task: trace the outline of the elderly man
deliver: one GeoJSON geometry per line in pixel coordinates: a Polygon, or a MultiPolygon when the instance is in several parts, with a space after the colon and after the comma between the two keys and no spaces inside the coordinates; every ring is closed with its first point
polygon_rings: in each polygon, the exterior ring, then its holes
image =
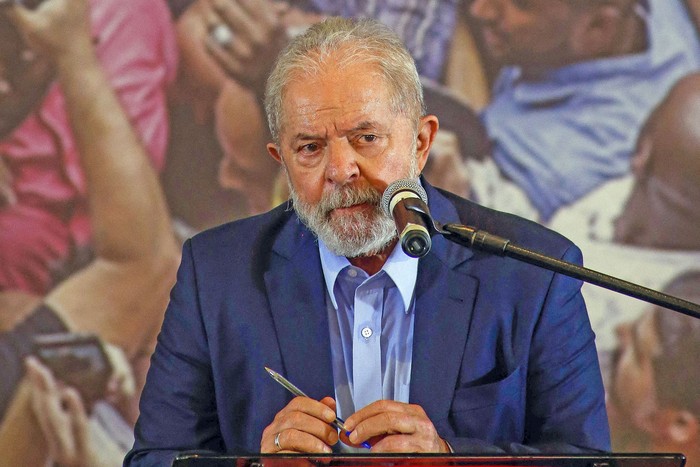
{"type": "MultiPolygon", "coordinates": [[[[292,195],[292,210],[287,203],[264,215],[242,220],[199,234],[185,243],[183,258],[141,400],[135,445],[125,465],[163,465],[183,450],[206,450],[239,454],[287,452],[328,453],[369,443],[372,453],[403,452],[576,452],[609,449],[607,420],[594,339],[581,295],[579,282],[510,260],[469,251],[436,237],[430,253],[420,259],[408,257],[397,244],[396,226],[378,205],[382,192],[395,180],[419,176],[438,128],[437,118],[424,112],[420,82],[411,56],[396,35],[376,21],[333,18],[314,26],[291,42],[279,58],[266,87],[266,107],[272,138],[267,151],[284,166],[292,195]],[[281,372],[310,396],[293,398],[266,374],[265,366],[281,372]],[[339,434],[330,424],[338,416],[345,419],[350,435],[339,434]]],[[[570,241],[533,223],[492,211],[433,188],[423,181],[432,214],[441,221],[482,224],[514,241],[570,261],[580,261],[580,252],[570,241]]]]}
{"type": "Polygon", "coordinates": [[[264,146],[269,138],[262,108],[265,81],[279,52],[293,36],[327,16],[373,17],[388,25],[400,35],[416,60],[420,75],[436,81],[443,77],[457,16],[458,0],[439,0],[430,2],[371,0],[344,2],[321,0],[226,0],[213,2],[209,0],[168,0],[177,20],[177,30],[182,62],[176,88],[182,102],[175,108],[174,141],[164,175],[164,186],[174,215],[197,230],[229,221],[233,218],[265,212],[276,204],[277,193],[284,190],[284,177],[276,163],[265,155],[264,146]],[[182,190],[183,184],[192,185],[192,189],[182,190]]]}
{"type": "Polygon", "coordinates": [[[700,46],[695,27],[680,0],[472,0],[469,11],[480,27],[487,56],[503,66],[493,88],[493,99],[483,113],[483,120],[493,141],[493,157],[504,178],[523,190],[536,209],[541,220],[548,221],[556,210],[577,200],[604,182],[629,172],[631,156],[640,127],[653,109],[677,80],[700,66],[700,46]]]}

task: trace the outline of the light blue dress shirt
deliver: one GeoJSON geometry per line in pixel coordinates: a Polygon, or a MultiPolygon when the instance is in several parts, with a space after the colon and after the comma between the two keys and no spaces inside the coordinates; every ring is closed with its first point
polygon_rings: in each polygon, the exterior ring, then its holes
{"type": "Polygon", "coordinates": [[[326,284],[332,360],[338,417],[345,418],[374,401],[384,399],[408,402],[412,357],[414,318],[414,305],[413,298],[417,275],[418,260],[407,256],[398,244],[381,270],[371,277],[361,269],[351,265],[347,258],[335,255],[319,240],[320,259],[326,284]]]}
{"type": "Polygon", "coordinates": [[[552,70],[537,81],[521,80],[521,69],[517,67],[504,67],[495,83],[492,102],[485,108],[482,117],[494,145],[493,156],[502,173],[524,190],[545,222],[561,207],[573,203],[606,181],[628,174],[630,170],[630,160],[640,128],[650,113],[679,78],[700,68],[700,44],[694,27],[681,0],[649,0],[649,11],[639,13],[646,17],[649,47],[644,53],[586,61],[552,70]]]}

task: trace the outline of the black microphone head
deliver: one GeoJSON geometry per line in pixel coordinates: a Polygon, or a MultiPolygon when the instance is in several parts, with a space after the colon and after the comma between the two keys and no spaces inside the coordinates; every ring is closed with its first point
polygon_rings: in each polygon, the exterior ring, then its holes
{"type": "Polygon", "coordinates": [[[423,202],[427,204],[427,194],[423,188],[416,179],[399,179],[390,184],[384,191],[381,202],[381,206],[384,212],[391,216],[390,207],[392,198],[398,193],[402,191],[410,191],[418,195],[423,202]]]}
{"type": "Polygon", "coordinates": [[[432,243],[430,236],[425,228],[425,227],[415,225],[409,225],[400,233],[400,243],[403,250],[409,257],[419,258],[425,256],[430,251],[432,243]]]}

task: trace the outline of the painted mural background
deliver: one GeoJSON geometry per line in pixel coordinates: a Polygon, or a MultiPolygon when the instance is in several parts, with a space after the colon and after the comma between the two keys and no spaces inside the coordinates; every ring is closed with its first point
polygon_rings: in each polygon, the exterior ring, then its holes
{"type": "MultiPolygon", "coordinates": [[[[556,73],[526,74],[547,68],[527,61],[562,51],[563,42],[538,54],[537,45],[570,34],[541,5],[565,3],[570,0],[388,0],[259,2],[227,0],[256,8],[246,10],[250,26],[225,27],[224,0],[90,0],[90,23],[98,58],[159,179],[167,204],[170,230],[178,244],[199,231],[235,219],[262,212],[286,200],[286,180],[264,148],[269,137],[260,104],[262,84],[276,51],[290,38],[327,15],[374,16],[398,31],[414,56],[424,81],[428,111],[439,116],[441,129],[424,176],[429,182],[494,208],[529,217],[571,238],[582,249],[587,267],[700,303],[700,98],[700,45],[697,22],[700,6],[696,0],[614,0],[600,22],[631,14],[630,24],[642,24],[640,44],[624,57],[600,57],[562,66],[556,73]],[[533,29],[518,45],[517,32],[498,20],[499,9],[509,9],[533,29]],[[266,52],[244,45],[267,26],[266,52]],[[526,65],[508,66],[508,50],[526,65]]],[[[0,152],[0,327],[9,344],[0,356],[1,454],[22,456],[29,445],[38,465],[45,465],[52,437],[85,440],[75,451],[102,465],[118,465],[130,445],[138,395],[157,327],[139,336],[139,345],[125,344],[125,352],[109,348],[106,353],[133,373],[134,390],[125,397],[92,402],[80,429],[68,416],[65,425],[37,422],[37,405],[23,401],[23,369],[16,356],[32,352],[32,341],[12,341],[15,331],[44,308],[63,309],[100,290],[71,287],[84,269],[101,260],[100,233],[91,228],[90,190],[75,141],[61,90],[50,78],[36,80],[26,112],[13,119],[18,102],[3,98],[14,83],[8,78],[37,62],[0,21],[0,152]]],[[[683,451],[692,465],[700,465],[700,378],[694,358],[700,348],[700,324],[676,314],[587,284],[583,288],[597,342],[609,402],[614,451],[683,451]]],[[[171,266],[155,288],[109,298],[134,318],[164,308],[174,276],[171,266]]],[[[118,317],[82,308],[88,328],[113,345],[132,341],[118,317]],[[115,319],[112,327],[94,321],[115,319]]],[[[124,236],[140,235],[137,226],[121,223],[124,236]]],[[[620,35],[621,43],[634,36],[633,26],[620,35]]]]}

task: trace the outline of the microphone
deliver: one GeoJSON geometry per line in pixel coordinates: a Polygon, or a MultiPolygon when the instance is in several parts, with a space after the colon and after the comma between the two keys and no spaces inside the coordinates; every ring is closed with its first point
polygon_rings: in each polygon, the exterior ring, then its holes
{"type": "Polygon", "coordinates": [[[394,182],[387,187],[383,194],[381,202],[382,209],[395,221],[402,249],[409,256],[419,258],[426,255],[431,247],[431,238],[427,223],[419,213],[420,211],[429,216],[429,211],[427,205],[427,194],[421,185],[414,179],[401,179],[394,182]],[[413,210],[408,207],[416,207],[419,212],[413,210]]]}

